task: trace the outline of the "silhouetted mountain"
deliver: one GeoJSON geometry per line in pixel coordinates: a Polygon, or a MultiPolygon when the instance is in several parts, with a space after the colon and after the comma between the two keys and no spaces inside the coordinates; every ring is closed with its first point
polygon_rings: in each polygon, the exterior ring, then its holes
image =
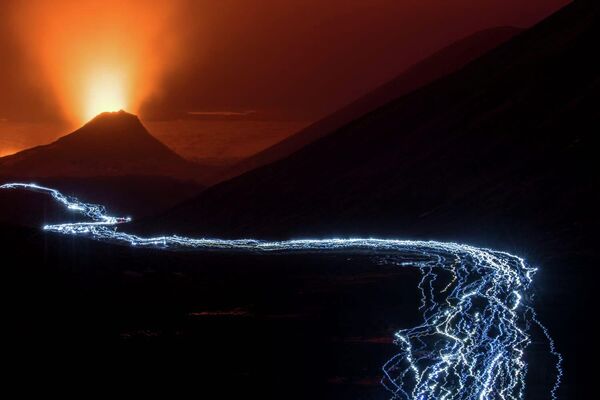
{"type": "Polygon", "coordinates": [[[510,248],[530,257],[543,246],[547,255],[590,238],[592,221],[597,221],[598,183],[594,168],[600,117],[600,62],[594,53],[600,32],[600,22],[597,2],[576,2],[455,73],[395,101],[353,122],[284,159],[215,186],[146,225],[183,233],[240,236],[296,237],[300,236],[347,235],[441,238],[489,245],[498,248],[510,248]]]}
{"type": "Polygon", "coordinates": [[[155,138],[146,130],[137,117],[122,111],[102,113],[76,131],[59,139],[51,144],[36,147],[0,159],[0,176],[27,177],[47,177],[51,176],[68,177],[140,175],[166,176],[190,179],[198,174],[199,167],[183,159],[155,138]]]}
{"type": "Polygon", "coordinates": [[[381,106],[437,79],[456,71],[483,54],[503,43],[523,30],[513,27],[497,27],[480,31],[466,37],[440,50],[409,68],[399,76],[323,119],[316,122],[278,143],[242,161],[217,178],[224,180],[284,158],[299,150],[303,147],[336,130],[356,119],[381,106]]]}
{"type": "MultiPolygon", "coordinates": [[[[11,181],[26,181],[51,186],[89,202],[105,204],[111,212],[139,217],[160,212],[200,192],[204,187],[198,183],[208,173],[201,166],[185,160],[152,136],[135,116],[121,111],[101,114],[74,132],[50,144],[29,149],[0,159],[0,183],[11,181]]],[[[37,203],[33,204],[22,195],[2,193],[0,197],[0,220],[21,224],[38,226],[54,215],[52,209],[37,203]]]]}

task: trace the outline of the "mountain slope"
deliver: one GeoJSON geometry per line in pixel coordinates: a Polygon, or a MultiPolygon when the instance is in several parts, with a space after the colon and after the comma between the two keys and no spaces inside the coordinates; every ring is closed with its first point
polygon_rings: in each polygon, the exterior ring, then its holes
{"type": "Polygon", "coordinates": [[[462,39],[438,51],[410,68],[397,77],[325,118],[314,123],[297,133],[243,161],[233,167],[220,177],[221,181],[284,158],[305,146],[338,129],[373,110],[418,88],[439,78],[454,72],[483,54],[503,43],[522,31],[521,29],[512,27],[498,27],[477,32],[462,39]]]}
{"type": "Polygon", "coordinates": [[[577,2],[458,72],[375,111],[284,159],[213,187],[145,226],[196,234],[285,237],[336,235],[373,235],[403,237],[432,237],[467,241],[532,252],[536,242],[558,249],[585,239],[594,217],[597,199],[596,176],[590,173],[599,125],[600,69],[592,50],[599,33],[598,6],[593,2],[577,2]]]}
{"type": "MultiPolygon", "coordinates": [[[[198,183],[207,172],[204,168],[183,159],[149,134],[136,116],[121,111],[114,113],[103,113],[76,131],[48,145],[35,147],[10,156],[0,158],[0,183],[11,181],[34,181],[39,184],[50,186],[87,201],[103,204],[112,212],[132,216],[137,218],[161,212],[188,198],[198,194],[204,187],[198,183]]],[[[20,193],[1,193],[0,198],[0,220],[16,224],[39,226],[54,217],[47,205],[32,204],[20,193]]]]}
{"type": "Polygon", "coordinates": [[[59,139],[51,144],[36,147],[0,159],[0,176],[23,177],[75,177],[141,175],[166,176],[189,179],[198,175],[200,167],[183,159],[147,132],[136,116],[121,111],[113,113],[104,113],[98,116],[74,132],[59,139]]]}

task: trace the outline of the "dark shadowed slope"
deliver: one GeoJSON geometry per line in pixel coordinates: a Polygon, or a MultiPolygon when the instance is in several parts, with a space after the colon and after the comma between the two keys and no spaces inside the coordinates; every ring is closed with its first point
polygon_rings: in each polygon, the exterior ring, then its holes
{"type": "Polygon", "coordinates": [[[310,143],[340,128],[354,120],[381,106],[441,77],[445,76],[461,68],[478,57],[508,40],[519,33],[522,29],[511,27],[498,27],[477,32],[442,49],[410,68],[397,77],[325,118],[314,123],[299,132],[239,163],[222,175],[218,180],[224,180],[278,160],[285,158],[310,143]]]}
{"type": "Polygon", "coordinates": [[[595,2],[578,3],[567,7],[540,24],[454,74],[379,109],[284,159],[213,187],[147,225],[157,229],[196,234],[271,236],[378,235],[401,237],[435,237],[532,251],[534,242],[560,247],[567,241],[577,243],[585,239],[586,230],[596,214],[597,176],[592,172],[600,114],[600,68],[594,49],[600,36],[598,8],[595,2]]]}
{"type": "Polygon", "coordinates": [[[167,176],[181,178],[193,178],[198,172],[198,167],[182,158],[152,136],[144,127],[136,116],[121,111],[101,114],[71,134],[67,135],[48,145],[39,146],[0,159],[0,176],[27,177],[46,177],[51,176],[68,177],[143,175],[167,176]]]}

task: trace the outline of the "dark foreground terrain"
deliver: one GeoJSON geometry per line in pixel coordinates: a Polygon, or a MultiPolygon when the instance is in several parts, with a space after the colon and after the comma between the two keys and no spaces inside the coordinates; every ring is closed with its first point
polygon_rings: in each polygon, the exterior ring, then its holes
{"type": "Polygon", "coordinates": [[[417,285],[418,272],[371,264],[369,255],[350,258],[342,256],[267,256],[262,255],[149,251],[115,247],[85,240],[43,234],[37,231],[5,226],[2,230],[4,272],[8,275],[3,290],[4,315],[11,345],[12,374],[28,380],[49,378],[54,386],[69,387],[69,381],[88,381],[106,388],[116,388],[121,381],[148,389],[166,387],[175,391],[192,387],[194,396],[214,398],[237,398],[251,394],[271,398],[386,398],[385,389],[380,385],[381,367],[397,350],[392,341],[393,332],[404,324],[414,325],[419,322],[417,285]]]}
{"type": "MultiPolygon", "coordinates": [[[[3,225],[1,229],[4,274],[2,299],[10,377],[25,391],[32,380],[64,392],[83,384],[95,390],[132,390],[134,395],[165,390],[172,397],[187,391],[194,396],[231,399],[242,397],[316,399],[384,399],[390,396],[380,384],[382,365],[398,351],[392,341],[394,331],[421,323],[417,285],[421,273],[414,269],[376,264],[371,253],[358,256],[334,255],[262,255],[247,253],[170,252],[135,249],[44,233],[40,231],[3,225]]],[[[561,290],[574,287],[569,274],[560,277],[560,285],[551,271],[544,271],[539,279],[541,316],[549,326],[566,356],[567,378],[561,393],[569,393],[575,380],[575,351],[566,339],[573,333],[567,321],[577,319],[576,309],[561,290]]],[[[554,368],[539,331],[527,357],[531,367],[528,399],[547,398],[554,368]]]]}

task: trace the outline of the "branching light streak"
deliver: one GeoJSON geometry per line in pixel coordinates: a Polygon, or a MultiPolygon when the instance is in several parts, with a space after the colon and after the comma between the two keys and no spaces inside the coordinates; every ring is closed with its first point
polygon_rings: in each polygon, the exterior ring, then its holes
{"type": "Polygon", "coordinates": [[[525,395],[525,379],[527,368],[524,353],[531,340],[528,332],[532,325],[538,325],[548,340],[551,354],[556,358],[556,380],[550,395],[554,400],[562,375],[561,358],[547,329],[540,323],[532,306],[530,287],[535,269],[528,266],[522,258],[503,252],[460,244],[429,241],[389,240],[368,238],[273,241],[246,239],[232,240],[191,238],[174,235],[143,237],[117,231],[117,225],[131,220],[107,215],[104,207],[81,202],[75,198],[63,195],[59,191],[34,184],[11,183],[2,185],[0,189],[23,189],[46,193],[70,210],[89,218],[90,222],[54,224],[44,226],[44,230],[63,234],[82,236],[113,243],[162,249],[239,250],[262,252],[372,252],[380,263],[417,268],[423,273],[418,287],[422,296],[421,309],[424,323],[415,327],[398,331],[395,335],[396,342],[402,351],[384,365],[382,382],[395,399],[446,400],[523,399],[525,395]]]}

